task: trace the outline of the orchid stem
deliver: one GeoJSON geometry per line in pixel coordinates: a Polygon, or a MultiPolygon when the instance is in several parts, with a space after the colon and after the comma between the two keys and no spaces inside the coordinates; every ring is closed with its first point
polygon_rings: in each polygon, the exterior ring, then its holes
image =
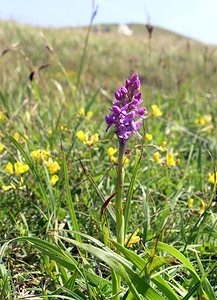
{"type": "Polygon", "coordinates": [[[125,146],[120,140],[119,143],[119,151],[118,160],[117,173],[116,192],[116,226],[117,242],[121,244],[122,245],[124,245],[124,223],[123,204],[122,200],[123,188],[124,181],[123,162],[124,158],[125,146]]]}
{"type": "MultiPolygon", "coordinates": [[[[123,163],[125,150],[125,146],[122,141],[119,141],[119,150],[118,161],[117,172],[116,193],[116,228],[117,242],[123,246],[124,244],[124,220],[123,205],[122,200],[123,188],[124,180],[123,163]]],[[[116,273],[117,274],[113,274],[113,296],[113,300],[118,300],[120,299],[119,292],[120,294],[121,281],[121,277],[120,275],[116,273]]]]}

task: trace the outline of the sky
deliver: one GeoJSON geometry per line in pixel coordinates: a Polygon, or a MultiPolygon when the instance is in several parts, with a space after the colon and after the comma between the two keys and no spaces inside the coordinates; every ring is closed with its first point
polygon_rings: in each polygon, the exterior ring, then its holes
{"type": "MultiPolygon", "coordinates": [[[[152,25],[159,26],[198,40],[206,43],[217,44],[217,0],[126,0],[95,0],[95,4],[98,4],[98,10],[93,24],[104,23],[146,23],[150,21],[152,25]]],[[[93,0],[0,0],[0,20],[13,20],[33,25],[58,27],[88,25],[91,15],[93,0]]]]}

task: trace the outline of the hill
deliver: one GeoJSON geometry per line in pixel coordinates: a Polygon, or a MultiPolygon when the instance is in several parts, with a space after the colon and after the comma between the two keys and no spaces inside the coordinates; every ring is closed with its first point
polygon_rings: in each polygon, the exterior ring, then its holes
{"type": "Polygon", "coordinates": [[[0,69],[0,81],[3,82],[9,78],[13,78],[13,80],[26,81],[30,73],[41,66],[50,65],[43,70],[43,76],[47,81],[47,77],[62,81],[60,73],[60,65],[64,68],[70,79],[76,81],[81,68],[83,79],[85,79],[86,85],[90,84],[96,86],[101,85],[106,88],[113,88],[113,81],[123,77],[127,74],[137,71],[141,75],[143,82],[148,88],[152,87],[166,91],[172,91],[176,93],[181,87],[187,83],[194,86],[199,90],[204,84],[204,77],[206,81],[206,87],[208,90],[212,87],[216,77],[216,60],[215,47],[209,46],[190,39],[161,28],[154,28],[151,40],[148,34],[146,26],[141,24],[128,24],[133,33],[131,36],[118,33],[118,24],[102,25],[95,25],[91,29],[84,57],[85,62],[81,60],[83,56],[88,27],[74,28],[61,28],[63,29],[33,27],[9,22],[0,22],[0,52],[2,53],[0,69]],[[200,73],[204,74],[202,83],[200,73]],[[82,64],[85,65],[83,69],[82,64]]]}

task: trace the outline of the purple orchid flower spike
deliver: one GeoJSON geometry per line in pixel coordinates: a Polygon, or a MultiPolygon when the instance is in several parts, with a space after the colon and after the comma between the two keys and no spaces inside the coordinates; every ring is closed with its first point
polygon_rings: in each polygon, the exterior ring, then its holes
{"type": "Polygon", "coordinates": [[[139,120],[135,121],[136,118],[143,119],[145,118],[146,107],[137,107],[143,102],[142,98],[142,94],[140,91],[140,82],[138,74],[134,73],[130,78],[126,80],[125,86],[121,86],[115,93],[115,100],[112,100],[113,105],[111,109],[111,114],[106,115],[105,119],[107,124],[107,131],[113,124],[116,129],[116,133],[121,143],[125,145],[127,141],[132,135],[134,133],[141,137],[138,131],[142,123],[139,120]]]}

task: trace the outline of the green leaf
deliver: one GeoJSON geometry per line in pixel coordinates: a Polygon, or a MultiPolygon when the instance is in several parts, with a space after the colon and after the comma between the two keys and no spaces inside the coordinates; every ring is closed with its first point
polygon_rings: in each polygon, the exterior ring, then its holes
{"type": "MultiPolygon", "coordinates": [[[[83,170],[86,176],[94,189],[99,197],[103,204],[107,201],[106,200],[103,194],[98,187],[93,177],[91,176],[81,160],[80,159],[80,163],[83,170]]],[[[110,215],[112,218],[114,222],[116,222],[116,218],[114,210],[109,206],[108,205],[108,210],[110,215]]]]}
{"type": "MultiPolygon", "coordinates": [[[[190,271],[196,281],[196,282],[200,281],[200,278],[195,269],[188,259],[178,250],[172,246],[159,241],[158,241],[157,245],[157,249],[160,250],[164,251],[175,257],[178,260],[190,271]]],[[[152,242],[148,243],[151,247],[155,245],[153,244],[155,243],[152,242]]]]}
{"type": "Polygon", "coordinates": [[[200,282],[197,282],[190,290],[185,296],[183,299],[183,300],[187,300],[197,291],[200,286],[200,282]]]}
{"type": "Polygon", "coordinates": [[[30,170],[35,178],[35,179],[40,191],[42,199],[43,199],[44,203],[49,211],[50,211],[50,203],[47,193],[39,175],[37,171],[31,158],[25,151],[21,145],[11,136],[8,136],[9,139],[15,146],[22,155],[24,158],[26,163],[29,165],[30,169],[30,170]]]}
{"type": "Polygon", "coordinates": [[[16,240],[25,241],[26,241],[34,245],[41,252],[49,257],[59,264],[63,266],[69,270],[74,271],[78,269],[78,263],[68,252],[64,251],[60,248],[57,246],[50,243],[51,242],[44,241],[40,239],[32,237],[19,237],[12,240],[11,241],[11,242],[16,240]]]}
{"type": "Polygon", "coordinates": [[[197,255],[197,251],[195,254],[197,259],[198,264],[201,274],[203,274],[203,275],[201,279],[201,283],[203,283],[204,289],[209,298],[209,300],[216,300],[216,297],[213,289],[207,277],[208,277],[209,273],[211,273],[216,266],[217,266],[217,262],[216,262],[209,268],[207,272],[205,272],[205,271],[202,264],[198,254],[197,255]]]}
{"type": "Polygon", "coordinates": [[[162,277],[158,275],[153,278],[151,278],[151,280],[158,288],[167,298],[167,299],[172,300],[180,300],[180,298],[171,287],[167,281],[162,278],[162,277]]]}
{"type": "MultiPolygon", "coordinates": [[[[144,271],[147,266],[148,262],[148,259],[144,259],[132,251],[124,247],[118,243],[114,241],[112,241],[112,242],[125,257],[126,258],[132,262],[135,266],[136,267],[141,271],[141,275],[143,275],[144,271]]],[[[179,297],[170,286],[161,276],[158,275],[153,278],[151,278],[151,280],[167,298],[172,300],[176,300],[180,299],[179,297]]],[[[168,261],[165,262],[168,263],[168,261]]]]}
{"type": "Polygon", "coordinates": [[[106,247],[102,249],[96,247],[92,245],[83,243],[78,243],[80,242],[64,237],[58,236],[58,238],[62,239],[77,246],[78,247],[90,253],[106,263],[126,281],[133,295],[137,297],[135,293],[136,288],[136,292],[146,297],[146,299],[153,300],[164,300],[147,282],[144,278],[139,276],[135,271],[133,271],[134,267],[132,263],[128,261],[124,258],[113,251],[112,251],[106,247]]]}
{"type": "MultiPolygon", "coordinates": [[[[65,181],[66,197],[67,202],[69,210],[69,212],[71,219],[72,224],[74,231],[79,231],[79,227],[76,214],[75,213],[74,207],[74,203],[73,203],[70,189],[69,182],[68,171],[67,167],[65,154],[64,151],[62,151],[63,155],[63,165],[65,181]]],[[[81,236],[76,234],[75,236],[76,240],[80,241],[81,243],[81,236]]]]}
{"type": "Polygon", "coordinates": [[[128,222],[130,215],[131,199],[132,201],[133,190],[137,174],[139,166],[143,153],[143,151],[142,150],[139,157],[138,157],[134,166],[134,170],[133,171],[132,176],[129,187],[127,192],[126,201],[124,208],[124,217],[125,225],[124,232],[124,236],[126,236],[127,230],[128,222]]]}

